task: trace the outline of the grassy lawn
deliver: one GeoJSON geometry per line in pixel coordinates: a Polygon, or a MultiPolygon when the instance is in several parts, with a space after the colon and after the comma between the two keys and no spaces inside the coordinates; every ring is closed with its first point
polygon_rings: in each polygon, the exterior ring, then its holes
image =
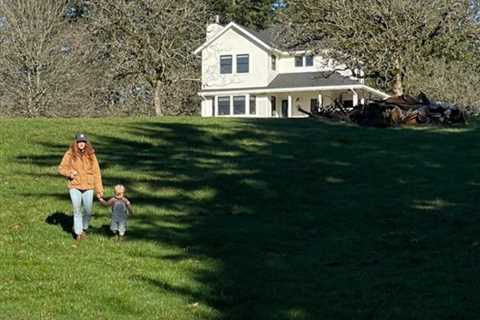
{"type": "Polygon", "coordinates": [[[393,319],[478,319],[480,314],[480,221],[477,198],[480,191],[480,128],[476,123],[465,129],[371,129],[321,123],[311,120],[230,120],[187,118],[162,119],[0,120],[0,319],[393,319]],[[57,166],[76,130],[89,133],[97,152],[109,197],[115,183],[124,183],[137,213],[129,221],[128,241],[120,243],[111,240],[106,230],[109,220],[109,211],[96,203],[92,234],[78,245],[71,238],[71,207],[65,181],[57,173],[57,166]]]}

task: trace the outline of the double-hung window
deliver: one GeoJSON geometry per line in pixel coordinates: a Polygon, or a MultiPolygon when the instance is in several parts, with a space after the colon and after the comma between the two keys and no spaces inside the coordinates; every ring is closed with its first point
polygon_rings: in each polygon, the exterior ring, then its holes
{"type": "Polygon", "coordinates": [[[295,56],[295,67],[300,67],[307,66],[305,67],[314,66],[314,55],[310,54],[305,54],[307,55],[299,55],[295,56]]]}
{"type": "Polygon", "coordinates": [[[220,73],[223,74],[231,74],[232,72],[232,55],[223,55],[221,56],[220,57],[220,73]]]}
{"type": "Polygon", "coordinates": [[[236,115],[242,115],[246,113],[246,109],[245,96],[234,96],[233,99],[233,114],[236,115]]]}
{"type": "Polygon", "coordinates": [[[303,67],[303,56],[297,55],[299,56],[295,56],[295,67],[303,67]]]}
{"type": "Polygon", "coordinates": [[[305,65],[308,66],[313,66],[314,64],[314,56],[310,54],[309,54],[305,56],[305,65]]]}
{"type": "Polygon", "coordinates": [[[222,96],[218,97],[218,106],[217,104],[218,110],[218,115],[230,115],[230,96],[222,96]]]}
{"type": "Polygon", "coordinates": [[[247,54],[236,55],[237,70],[235,71],[238,73],[248,73],[249,71],[249,55],[247,54]]]}

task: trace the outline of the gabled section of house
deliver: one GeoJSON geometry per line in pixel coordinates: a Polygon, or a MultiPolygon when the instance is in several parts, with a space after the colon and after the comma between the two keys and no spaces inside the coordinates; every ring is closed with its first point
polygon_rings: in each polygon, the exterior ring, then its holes
{"type": "Polygon", "coordinates": [[[207,40],[193,52],[202,56],[202,88],[199,94],[202,99],[202,116],[269,117],[305,117],[299,109],[312,111],[320,106],[333,104],[336,100],[353,106],[372,96],[384,98],[388,95],[366,85],[349,71],[337,72],[338,67],[331,60],[327,60],[318,55],[311,55],[306,50],[288,51],[273,45],[277,30],[269,29],[256,32],[232,22],[227,25],[211,24],[207,27],[207,40]]]}

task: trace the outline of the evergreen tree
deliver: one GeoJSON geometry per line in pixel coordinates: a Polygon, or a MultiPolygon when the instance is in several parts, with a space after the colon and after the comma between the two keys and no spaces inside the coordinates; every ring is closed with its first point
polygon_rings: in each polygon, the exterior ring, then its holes
{"type": "Polygon", "coordinates": [[[262,29],[268,27],[272,22],[275,12],[275,4],[280,1],[276,0],[207,0],[207,3],[211,17],[218,14],[220,18],[220,23],[226,24],[232,21],[248,27],[252,27],[256,29],[262,29]]]}

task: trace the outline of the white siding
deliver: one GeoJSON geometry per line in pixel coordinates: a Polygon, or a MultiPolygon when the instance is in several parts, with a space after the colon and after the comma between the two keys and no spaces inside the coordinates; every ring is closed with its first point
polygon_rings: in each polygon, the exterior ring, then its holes
{"type": "Polygon", "coordinates": [[[319,56],[314,56],[314,66],[305,67],[307,66],[299,67],[295,67],[295,55],[289,55],[287,56],[282,56],[279,65],[280,69],[280,73],[289,73],[308,72],[323,71],[332,70],[332,65],[327,62],[329,61],[319,56]]]}
{"type": "Polygon", "coordinates": [[[270,104],[269,96],[257,96],[257,117],[271,117],[270,104]]]}
{"type": "Polygon", "coordinates": [[[268,70],[270,61],[270,56],[268,52],[235,30],[230,29],[217,39],[210,45],[202,51],[202,89],[209,89],[241,88],[252,87],[264,87],[268,85],[269,81],[269,74],[268,70]],[[236,73],[236,56],[240,54],[249,54],[249,73],[236,73]],[[221,55],[232,55],[233,61],[232,74],[220,74],[220,64],[219,60],[221,55]]]}
{"type": "Polygon", "coordinates": [[[213,97],[209,97],[204,100],[201,101],[201,113],[202,117],[210,117],[214,116],[213,111],[213,97]]]}
{"type": "Polygon", "coordinates": [[[305,66],[305,59],[304,62],[304,66],[300,67],[295,67],[295,55],[291,54],[292,55],[283,55],[279,62],[279,73],[291,73],[308,72],[331,71],[336,70],[342,75],[347,77],[352,76],[352,72],[348,70],[344,71],[345,65],[340,64],[336,64],[330,59],[323,58],[323,57],[317,54],[314,58],[314,62],[313,66],[305,66]]]}

